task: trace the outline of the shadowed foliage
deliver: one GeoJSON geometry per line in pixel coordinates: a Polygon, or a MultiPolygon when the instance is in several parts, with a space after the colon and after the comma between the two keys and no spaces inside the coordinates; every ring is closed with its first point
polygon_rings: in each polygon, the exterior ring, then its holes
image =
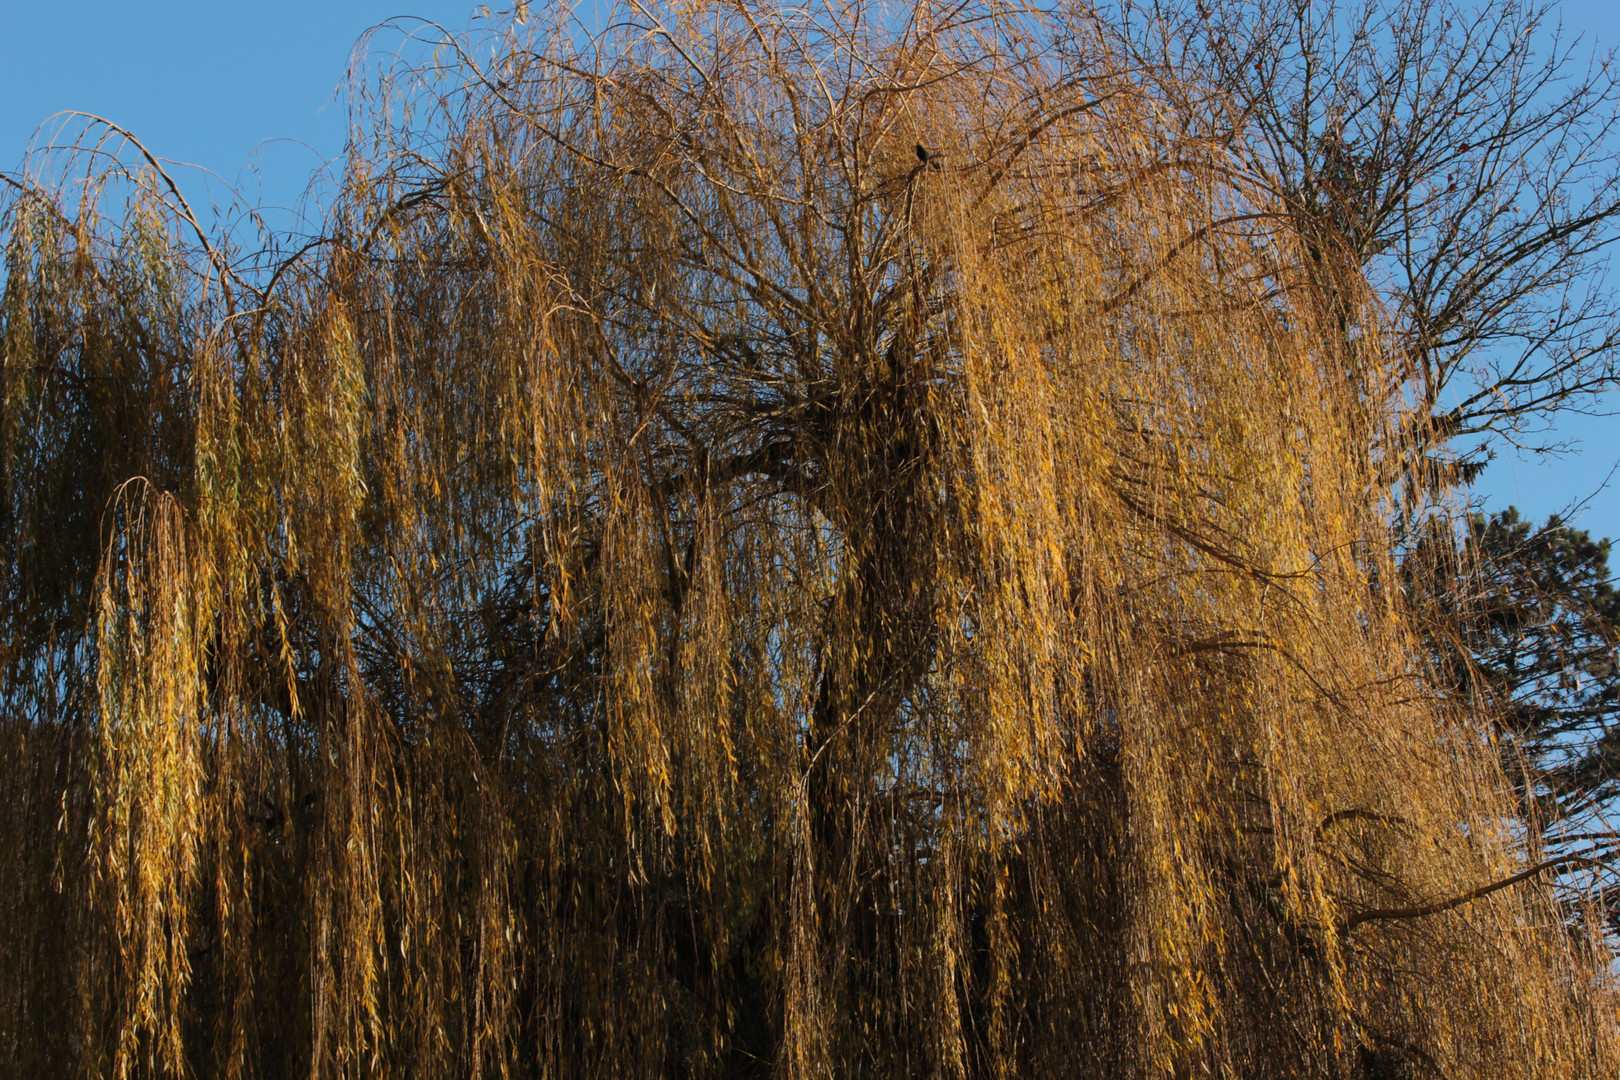
{"type": "Polygon", "coordinates": [[[378,82],[321,237],[279,262],[207,241],[145,152],[66,158],[53,183],[17,179],[6,203],[0,460],[0,1061],[16,1075],[319,1077],[951,1076],[1567,1077],[1614,1074],[1613,1003],[1600,944],[1569,935],[1519,832],[1488,716],[1449,696],[1398,588],[1389,531],[1405,414],[1406,365],[1354,262],[1331,277],[1264,186],[1117,55],[1092,22],[992,5],[631,5],[601,24],[500,22],[378,82]]]}

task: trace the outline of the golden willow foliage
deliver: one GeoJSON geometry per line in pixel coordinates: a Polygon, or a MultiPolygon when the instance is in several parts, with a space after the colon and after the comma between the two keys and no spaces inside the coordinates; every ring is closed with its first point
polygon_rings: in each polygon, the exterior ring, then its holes
{"type": "Polygon", "coordinates": [[[1115,61],[1097,24],[980,5],[925,10],[742,3],[648,11],[632,2],[602,34],[510,21],[381,82],[322,240],[256,277],[225,247],[202,248],[158,172],[97,166],[84,186],[16,184],[4,206],[0,845],[0,1057],[9,1075],[288,1077],[896,1076],[1561,1077],[1615,1075],[1614,1010],[1601,958],[1568,936],[1520,847],[1483,719],[1438,699],[1392,580],[1387,467],[1402,368],[1349,270],[1328,296],[1287,225],[1202,128],[1115,61]]]}

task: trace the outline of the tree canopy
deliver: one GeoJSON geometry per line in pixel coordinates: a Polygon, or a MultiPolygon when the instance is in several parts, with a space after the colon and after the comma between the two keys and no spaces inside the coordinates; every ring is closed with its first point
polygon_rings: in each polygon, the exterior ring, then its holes
{"type": "Polygon", "coordinates": [[[318,235],[245,252],[200,227],[157,162],[125,136],[61,157],[52,179],[9,179],[0,349],[0,1060],[17,1073],[113,1076],[1596,1076],[1616,1071],[1614,1004],[1602,939],[1568,932],[1501,765],[1495,714],[1447,683],[1399,575],[1391,517],[1431,488],[1392,463],[1425,421],[1399,322],[1341,246],[1324,246],[1189,101],[1224,110],[1222,92],[1146,72],[1090,12],[1039,14],[1011,5],[630,4],[596,27],[518,13],[369,85],[337,200],[318,235]]]}
{"type": "Polygon", "coordinates": [[[1472,478],[1502,441],[1537,450],[1557,445],[1554,420],[1564,412],[1603,409],[1603,396],[1620,384],[1620,307],[1608,283],[1607,249],[1620,235],[1620,83],[1611,62],[1589,42],[1563,34],[1556,6],[1535,0],[1473,5],[1455,0],[1151,0],[1117,5],[1107,25],[1143,72],[1163,73],[1164,95],[1223,139],[1251,177],[1289,214],[1313,251],[1332,251],[1336,258],[1310,257],[1328,290],[1341,260],[1359,267],[1382,295],[1410,373],[1416,424],[1406,437],[1449,459],[1448,472],[1472,478]]]}

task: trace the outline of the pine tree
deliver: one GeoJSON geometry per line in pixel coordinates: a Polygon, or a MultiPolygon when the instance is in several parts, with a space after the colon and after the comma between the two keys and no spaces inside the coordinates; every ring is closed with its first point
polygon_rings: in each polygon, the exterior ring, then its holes
{"type": "MultiPolygon", "coordinates": [[[[1617,897],[1609,870],[1594,877],[1593,867],[1606,867],[1616,852],[1610,814],[1620,783],[1617,724],[1620,719],[1620,598],[1614,590],[1608,564],[1610,546],[1554,516],[1537,528],[1511,508],[1491,515],[1473,514],[1468,517],[1462,569],[1442,587],[1444,611],[1435,640],[1442,670],[1451,671],[1457,693],[1486,701],[1497,722],[1505,768],[1521,798],[1522,812],[1540,859],[1583,857],[1560,868],[1577,886],[1566,889],[1566,902],[1574,918],[1586,918],[1585,904],[1596,897],[1605,918],[1613,920],[1617,897]]],[[[1417,588],[1431,592],[1453,562],[1431,560],[1429,545],[1421,545],[1405,567],[1417,588]]]]}

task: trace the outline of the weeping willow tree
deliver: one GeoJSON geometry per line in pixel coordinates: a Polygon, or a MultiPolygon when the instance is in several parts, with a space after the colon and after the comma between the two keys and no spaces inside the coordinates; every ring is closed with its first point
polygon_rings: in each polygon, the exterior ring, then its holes
{"type": "Polygon", "coordinates": [[[982,6],[644,6],[633,2],[597,28],[514,17],[372,84],[336,199],[319,237],[273,260],[206,235],[156,162],[119,132],[51,175],[9,181],[0,334],[0,1058],[11,1075],[278,1077],[904,1076],[1555,1077],[1614,1075],[1616,1009],[1599,946],[1568,934],[1514,817],[1488,715],[1439,691],[1391,561],[1389,520],[1421,487],[1401,465],[1403,358],[1351,260],[1335,276],[1211,133],[1223,105],[1206,96],[1209,125],[1165,105],[1089,20],[982,6]]]}

